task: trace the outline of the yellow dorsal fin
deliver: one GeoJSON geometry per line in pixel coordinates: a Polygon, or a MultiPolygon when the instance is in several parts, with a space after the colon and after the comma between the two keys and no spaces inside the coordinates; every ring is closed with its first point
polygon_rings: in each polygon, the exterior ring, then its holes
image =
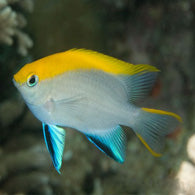
{"type": "Polygon", "coordinates": [[[18,73],[14,75],[14,79],[21,84],[25,82],[29,74],[37,74],[39,77],[39,81],[53,77],[64,73],[68,71],[89,70],[93,69],[103,71],[111,74],[132,75],[141,72],[156,72],[160,70],[152,66],[148,65],[134,65],[100,53],[93,51],[82,49],[73,49],[65,52],[57,53],[43,58],[34,62],[25,65],[18,73]]]}

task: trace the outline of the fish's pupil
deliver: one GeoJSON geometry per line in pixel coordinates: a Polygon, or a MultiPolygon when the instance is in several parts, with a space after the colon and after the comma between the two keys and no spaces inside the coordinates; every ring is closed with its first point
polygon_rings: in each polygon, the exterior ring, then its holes
{"type": "Polygon", "coordinates": [[[30,84],[34,84],[36,79],[35,80],[35,76],[32,76],[29,81],[30,84]]]}

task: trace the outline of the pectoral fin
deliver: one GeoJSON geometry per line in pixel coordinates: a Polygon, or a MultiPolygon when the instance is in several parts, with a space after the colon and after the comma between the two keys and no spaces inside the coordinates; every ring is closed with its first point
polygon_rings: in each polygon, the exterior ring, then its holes
{"type": "Polygon", "coordinates": [[[89,134],[86,135],[90,142],[91,142],[96,145],[99,149],[110,157],[120,163],[123,163],[125,159],[126,145],[126,138],[125,134],[123,130],[120,126],[116,126],[118,127],[109,130],[105,130],[95,131],[93,133],[89,134]]]}
{"type": "Polygon", "coordinates": [[[59,173],[60,173],[61,163],[62,165],[62,159],[65,142],[65,130],[62,128],[58,127],[54,125],[48,125],[44,123],[42,123],[43,127],[43,132],[46,145],[49,152],[51,156],[53,163],[54,166],[59,173]]]}

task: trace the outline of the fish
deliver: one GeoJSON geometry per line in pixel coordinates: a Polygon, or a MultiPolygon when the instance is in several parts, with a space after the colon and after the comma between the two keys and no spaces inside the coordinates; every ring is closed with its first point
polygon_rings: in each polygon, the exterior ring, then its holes
{"type": "Polygon", "coordinates": [[[125,162],[126,152],[126,133],[122,127],[130,127],[145,146],[154,156],[159,157],[162,155],[166,136],[173,132],[182,121],[180,116],[172,112],[136,106],[140,101],[145,99],[151,91],[160,70],[153,66],[145,64],[141,64],[135,65],[95,51],[84,49],[71,49],[64,52],[56,53],[27,64],[22,67],[13,77],[13,83],[21,94],[26,104],[31,111],[42,123],[43,133],[46,145],[51,157],[55,169],[60,173],[62,162],[67,127],[74,129],[84,134],[90,142],[109,157],[120,163],[125,162]]]}

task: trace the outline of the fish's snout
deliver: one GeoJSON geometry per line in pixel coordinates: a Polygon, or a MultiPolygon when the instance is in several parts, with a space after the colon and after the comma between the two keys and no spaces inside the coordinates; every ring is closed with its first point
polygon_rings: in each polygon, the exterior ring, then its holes
{"type": "Polygon", "coordinates": [[[18,85],[14,77],[13,76],[12,81],[15,87],[18,87],[18,85]]]}
{"type": "Polygon", "coordinates": [[[14,84],[14,86],[16,82],[13,76],[12,81],[14,84]]]}

